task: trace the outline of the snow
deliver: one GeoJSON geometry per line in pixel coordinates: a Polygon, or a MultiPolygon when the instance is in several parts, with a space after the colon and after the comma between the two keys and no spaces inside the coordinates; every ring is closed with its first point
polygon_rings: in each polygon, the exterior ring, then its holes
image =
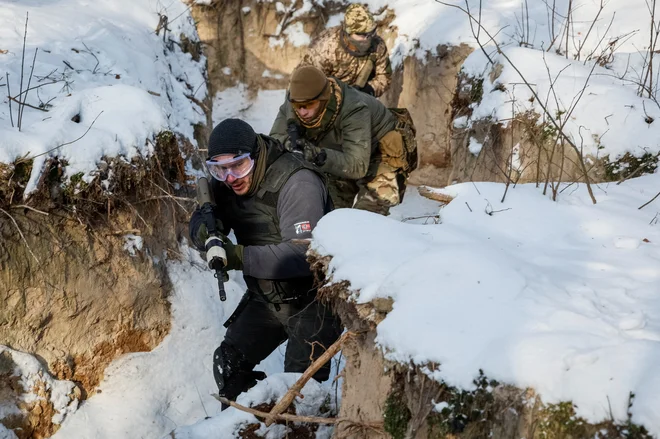
{"type": "Polygon", "coordinates": [[[269,78],[279,79],[283,79],[285,77],[281,74],[277,73],[272,73],[270,70],[266,69],[265,69],[262,74],[262,77],[269,78]]]}
{"type": "Polygon", "coordinates": [[[629,394],[635,392],[632,421],[644,425],[655,435],[660,434],[660,380],[655,372],[660,356],[660,230],[653,220],[660,211],[660,199],[641,210],[637,208],[652,198],[660,186],[660,173],[627,181],[621,185],[607,184],[594,188],[599,204],[593,205],[583,185],[564,192],[555,203],[532,184],[510,188],[504,203],[500,203],[505,185],[494,183],[463,183],[440,190],[456,198],[440,211],[441,225],[418,225],[400,222],[401,213],[429,215],[429,204],[417,207],[418,198],[407,197],[391,218],[357,210],[339,209],[324,217],[314,231],[312,247],[323,255],[331,255],[332,282],[350,281],[356,302],[387,296],[394,298],[393,310],[377,328],[377,341],[391,361],[423,363],[438,362],[441,369],[433,377],[464,389],[471,389],[480,368],[488,377],[523,388],[533,387],[547,404],[572,400],[578,415],[591,422],[608,420],[610,403],[615,420],[625,421],[629,394]]]}
{"type": "Polygon", "coordinates": [[[0,12],[0,40],[7,53],[0,55],[0,72],[8,72],[12,96],[18,95],[20,89],[22,49],[26,12],[29,12],[23,88],[27,88],[33,58],[38,48],[31,87],[40,86],[28,93],[27,102],[34,107],[43,106],[48,112],[25,107],[21,130],[17,126],[18,121],[17,102],[12,103],[13,112],[11,116],[6,96],[0,104],[0,162],[11,163],[20,157],[36,158],[26,196],[34,190],[46,158],[56,156],[66,160],[65,178],[79,174],[86,183],[92,180],[99,161],[104,157],[122,156],[128,160],[153,153],[151,140],[158,132],[169,129],[182,134],[193,141],[193,124],[204,121],[203,112],[189,101],[187,94],[202,99],[206,93],[204,74],[204,59],[196,62],[178,47],[180,34],[197,35],[185,3],[174,1],[166,8],[148,0],[103,0],[87,3],[82,8],[79,0],[62,0],[57,2],[33,1],[28,7],[18,2],[4,2],[0,12]],[[159,13],[178,18],[170,20],[168,37],[174,41],[168,49],[161,36],[155,34],[159,13]]]}
{"type": "Polygon", "coordinates": [[[246,85],[240,83],[236,86],[225,90],[216,94],[213,106],[213,123],[216,125],[226,118],[240,118],[251,124],[256,133],[269,133],[280,106],[285,101],[286,90],[259,90],[254,97],[251,97],[246,85]]]}
{"type": "Polygon", "coordinates": [[[14,433],[13,431],[6,429],[1,423],[0,425],[0,439],[17,439],[17,437],[14,433]]]}
{"type": "Polygon", "coordinates": [[[469,152],[474,155],[479,155],[480,152],[483,147],[483,144],[478,142],[474,137],[470,137],[468,147],[469,152]]]}
{"type": "MultiPolygon", "coordinates": [[[[477,48],[477,43],[465,13],[454,7],[431,0],[367,0],[359,2],[367,5],[372,13],[383,12],[375,19],[380,20],[385,19],[387,8],[396,15],[389,27],[395,29],[397,36],[390,50],[393,67],[399,66],[407,55],[423,59],[427,53],[434,53],[439,45],[447,44],[454,45],[463,43],[477,48]]],[[[615,11],[619,11],[612,22],[608,36],[614,37],[634,32],[620,47],[630,53],[635,53],[648,42],[648,36],[639,31],[638,16],[648,16],[645,3],[640,1],[613,0],[607,3],[592,31],[587,32],[598,10],[598,3],[590,0],[573,0],[573,6],[569,50],[572,55],[581,47],[581,55],[590,54],[597,48],[604,48],[609,42],[609,38],[602,38],[615,11]]],[[[523,12],[523,4],[502,0],[492,0],[482,3],[482,25],[492,34],[497,34],[497,41],[506,45],[517,45],[521,43],[538,48],[548,48],[553,40],[552,31],[553,26],[550,20],[552,6],[539,2],[528,3],[529,9],[523,12]],[[532,31],[527,33],[527,23],[532,31]]],[[[554,47],[558,47],[561,42],[565,44],[560,35],[569,0],[556,1],[554,25],[555,32],[554,47]]],[[[341,25],[344,15],[342,11],[329,17],[325,28],[341,25]]],[[[309,11],[315,5],[312,0],[303,0],[302,5],[292,16],[297,17],[309,11]]],[[[470,11],[478,16],[480,1],[469,0],[470,11]]],[[[447,1],[446,3],[465,8],[464,1],[447,1]]],[[[276,2],[278,9],[282,14],[289,9],[280,2],[276,2]]],[[[485,45],[490,39],[481,31],[480,40],[485,45]]],[[[356,2],[343,0],[346,5],[356,2]]]]}
{"type": "MultiPolygon", "coordinates": [[[[58,380],[52,377],[48,372],[34,356],[0,345],[0,354],[8,354],[15,365],[14,376],[20,377],[20,382],[24,392],[20,397],[21,401],[28,404],[38,400],[47,399],[44,395],[35,393],[42,389],[47,396],[55,412],[52,418],[53,424],[60,424],[65,417],[71,413],[75,412],[78,406],[78,399],[68,397],[76,386],[72,381],[58,380]]],[[[0,420],[11,414],[20,413],[19,407],[4,400],[0,406],[0,420]]],[[[3,432],[0,428],[0,438],[3,432]]]]}
{"type": "Polygon", "coordinates": [[[472,121],[488,118],[499,121],[506,126],[513,117],[531,110],[543,115],[542,105],[546,107],[555,119],[557,114],[563,114],[562,119],[556,119],[561,123],[569,115],[564,131],[578,147],[583,148],[584,154],[599,157],[608,155],[613,159],[629,152],[639,157],[645,153],[656,154],[660,151],[660,123],[654,122],[660,118],[660,108],[650,99],[637,96],[635,88],[627,85],[625,81],[615,78],[610,70],[598,66],[592,71],[592,65],[570,60],[555,54],[526,48],[512,47],[504,51],[504,55],[493,55],[493,60],[502,64],[503,68],[500,76],[491,83],[490,70],[483,69],[488,63],[482,51],[474,51],[464,63],[463,70],[466,74],[483,79],[483,99],[473,110],[472,121]],[[524,80],[530,83],[540,100],[535,98],[529,88],[523,84],[524,80]],[[522,78],[511,65],[512,62],[522,74],[522,78]],[[512,109],[511,99],[516,99],[512,109]],[[510,64],[503,56],[510,58],[510,64]]]}
{"type": "MultiPolygon", "coordinates": [[[[597,16],[600,2],[591,0],[574,0],[572,4],[571,27],[567,45],[564,18],[568,9],[569,0],[559,0],[555,2],[513,2],[506,0],[491,0],[487,2],[468,0],[469,10],[476,18],[481,17],[482,26],[502,44],[513,46],[525,45],[529,47],[549,49],[554,40],[553,48],[568,49],[571,56],[576,56],[579,50],[582,58],[595,51],[599,52],[609,44],[611,39],[625,36],[616,43],[622,53],[637,55],[638,51],[648,47],[649,38],[650,18],[646,2],[639,0],[611,0],[606,3],[591,31],[589,29],[597,16]],[[552,5],[555,5],[555,15],[552,21],[552,5]],[[480,2],[482,6],[481,15],[479,9],[480,2]]],[[[373,13],[387,7],[396,15],[390,27],[396,27],[398,35],[391,49],[393,65],[398,66],[406,56],[413,55],[422,60],[428,52],[434,53],[438,45],[448,44],[453,45],[462,43],[477,47],[476,40],[466,13],[450,5],[466,8],[464,1],[446,0],[445,4],[430,0],[366,0],[360,3],[365,3],[373,13]]],[[[479,37],[480,43],[485,44],[491,39],[481,30],[479,37]]],[[[473,24],[476,33],[477,24],[473,24]]]]}
{"type": "Polygon", "coordinates": [[[82,405],[74,416],[68,416],[61,428],[53,437],[57,439],[75,438],[80,439],[92,438],[145,437],[155,438],[167,435],[178,426],[187,424],[219,412],[220,404],[209,394],[217,390],[212,371],[212,354],[219,345],[225,331],[222,324],[237,305],[244,291],[244,284],[239,272],[230,272],[230,281],[225,283],[227,301],[223,304],[218,299],[217,282],[196,251],[183,245],[180,250],[185,260],[168,262],[168,272],[175,292],[171,298],[172,326],[169,334],[157,348],[150,352],[128,354],[117,359],[106,369],[102,383],[97,387],[100,391],[82,405]]]}
{"type": "MultiPolygon", "coordinates": [[[[197,251],[182,244],[179,250],[183,257],[182,261],[168,261],[168,273],[175,292],[171,298],[172,326],[169,334],[158,347],[152,351],[125,355],[113,361],[106,371],[97,393],[83,404],[73,416],[68,416],[53,439],[98,439],[124,437],[169,437],[170,432],[176,430],[177,438],[205,438],[204,434],[217,428],[228,435],[245,423],[254,421],[253,416],[231,409],[220,413],[220,403],[210,394],[218,391],[212,373],[212,355],[224,337],[225,329],[222,325],[236,307],[245,290],[241,272],[229,271],[230,279],[225,284],[227,302],[220,302],[217,290],[217,282],[197,251]]],[[[238,399],[241,404],[254,404],[279,398],[297,378],[299,374],[283,373],[283,359],[286,345],[282,345],[256,367],[270,376],[238,399]]],[[[333,379],[338,371],[335,358],[330,380],[320,385],[312,380],[303,390],[305,400],[297,403],[298,413],[312,414],[323,402],[333,386],[333,379]]]]}
{"type": "MultiPolygon", "coordinates": [[[[392,361],[440,362],[435,378],[468,389],[480,368],[491,378],[522,387],[533,387],[546,402],[573,400],[579,415],[596,422],[607,418],[625,419],[629,392],[636,392],[632,418],[660,436],[660,379],[653,368],[660,361],[659,200],[641,210],[637,208],[658,192],[659,174],[595,188],[599,204],[592,206],[583,186],[568,187],[555,204],[529,184],[512,188],[501,205],[503,185],[486,183],[454,185],[443,190],[457,199],[442,209],[409,186],[404,203],[386,218],[360,211],[339,210],[324,218],[313,235],[316,250],[333,256],[334,281],[349,279],[359,302],[391,295],[395,307],[378,328],[378,342],[392,361]]],[[[35,187],[46,159],[56,155],[67,160],[66,176],[80,175],[89,182],[103,156],[137,157],[153,154],[151,139],[161,130],[172,129],[193,141],[193,124],[205,121],[201,111],[185,95],[203,98],[207,92],[204,82],[204,58],[197,62],[154,32],[161,12],[173,18],[167,38],[178,42],[179,34],[196,35],[191,17],[182,1],[161,3],[148,0],[57,1],[32,0],[26,8],[24,2],[3,1],[0,18],[0,73],[8,72],[13,95],[18,94],[25,11],[29,10],[25,81],[38,46],[32,85],[44,85],[30,92],[28,102],[33,106],[48,102],[48,113],[26,107],[21,131],[12,127],[7,99],[0,103],[0,162],[10,163],[22,156],[36,157],[26,194],[35,187]],[[77,142],[51,150],[84,135],[77,142]]],[[[595,67],[588,86],[565,128],[572,138],[593,155],[658,152],[660,110],[653,100],[636,96],[649,37],[645,1],[610,0],[590,33],[599,1],[575,0],[568,46],[562,21],[549,22],[545,2],[529,2],[529,34],[519,1],[493,0],[484,3],[483,24],[504,48],[502,55],[486,50],[504,69],[493,82],[485,55],[476,49],[464,64],[464,72],[484,79],[484,95],[471,117],[453,121],[454,127],[465,128],[478,118],[490,117],[505,123],[512,115],[541,108],[503,55],[510,58],[553,111],[568,111],[591,73],[590,53],[596,55],[618,36],[616,51],[604,67],[595,67]],[[554,80],[557,99],[549,90],[554,80]]],[[[55,438],[163,437],[176,429],[178,438],[230,434],[255,418],[232,409],[219,413],[219,403],[208,394],[215,390],[210,357],[224,335],[223,321],[232,312],[245,288],[240,273],[231,273],[225,304],[218,301],[215,280],[197,253],[182,245],[183,260],[167,262],[173,286],[171,334],[152,352],[126,355],[111,363],[97,393],[78,408],[64,403],[70,384],[50,379],[54,401],[67,417],[55,438]]],[[[465,44],[478,48],[465,13],[431,0],[365,0],[374,13],[387,5],[395,14],[396,39],[390,49],[394,67],[400,66],[407,55],[423,58],[442,44],[465,44]]],[[[285,95],[285,90],[250,91],[241,83],[214,96],[213,124],[229,117],[241,117],[262,133],[268,133],[285,95]]],[[[246,405],[277,398],[297,376],[282,373],[283,346],[258,366],[270,376],[238,400],[246,405]]],[[[285,27],[281,37],[269,39],[273,47],[306,46],[311,40],[300,22],[285,27]]],[[[276,2],[281,15],[300,3],[291,20],[312,12],[313,0],[276,2]]],[[[304,389],[310,414],[327,392],[327,384],[304,389]]],[[[125,235],[126,251],[133,255],[142,248],[139,236],[125,235]]],[[[277,439],[287,434],[280,425],[261,432],[277,439]]],[[[17,354],[25,371],[35,370],[31,357],[17,354]]],[[[569,0],[556,1],[557,12],[565,15],[569,0]]],[[[326,26],[339,25],[342,14],[330,16],[326,26]]],[[[481,144],[471,139],[470,152],[478,154],[481,144]]],[[[478,11],[479,0],[468,0],[472,11],[478,11]]],[[[514,155],[514,167],[522,166],[519,155],[514,155]]],[[[329,438],[330,427],[316,435],[329,438]]],[[[480,41],[486,44],[489,37],[482,31],[480,41]]],[[[228,65],[220,71],[233,75],[228,65]]]]}
{"type": "Polygon", "coordinates": [[[127,234],[123,236],[124,240],[124,244],[123,249],[128,252],[130,256],[135,257],[138,251],[142,250],[143,246],[143,241],[142,237],[132,234],[127,234]]]}
{"type": "MultiPolygon", "coordinates": [[[[215,435],[219,432],[223,432],[224,437],[233,436],[248,424],[259,422],[257,418],[245,412],[233,408],[229,408],[219,415],[199,422],[190,426],[180,427],[173,432],[177,439],[206,439],[215,435]]],[[[276,403],[296,381],[302,375],[298,374],[277,374],[269,377],[265,380],[258,382],[256,386],[238,397],[236,402],[244,406],[251,407],[263,403],[276,403]]],[[[327,388],[311,379],[301,391],[303,398],[296,398],[294,403],[296,410],[296,414],[303,416],[318,416],[319,410],[330,396],[327,388]]],[[[267,428],[263,424],[258,432],[267,438],[278,439],[286,437],[287,427],[282,425],[275,424],[267,428]]],[[[320,439],[332,431],[330,427],[320,427],[316,437],[320,439]]]]}

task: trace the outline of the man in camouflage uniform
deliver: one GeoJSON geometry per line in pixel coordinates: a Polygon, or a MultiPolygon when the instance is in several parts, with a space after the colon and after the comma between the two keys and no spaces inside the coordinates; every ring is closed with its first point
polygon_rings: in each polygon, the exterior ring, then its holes
{"type": "Polygon", "coordinates": [[[270,135],[284,144],[286,149],[302,152],[306,160],[314,164],[329,177],[329,190],[336,207],[353,207],[387,215],[390,207],[401,203],[408,175],[417,165],[417,154],[414,125],[406,109],[388,109],[376,98],[358,91],[335,78],[329,78],[315,66],[302,66],[293,72],[286,98],[271,129],[270,135]]]}
{"type": "Polygon", "coordinates": [[[390,85],[392,72],[387,47],[383,39],[376,34],[376,24],[373,17],[366,7],[359,4],[351,4],[346,11],[343,25],[325,30],[310,47],[299,66],[310,65],[316,66],[328,76],[332,76],[373,96],[378,97],[382,95],[390,85]]]}

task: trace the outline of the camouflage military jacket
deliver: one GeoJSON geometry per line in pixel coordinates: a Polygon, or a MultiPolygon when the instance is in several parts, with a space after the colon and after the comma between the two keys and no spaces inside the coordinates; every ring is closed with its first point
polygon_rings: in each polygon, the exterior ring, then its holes
{"type": "MultiPolygon", "coordinates": [[[[341,26],[326,29],[310,46],[299,66],[312,65],[318,67],[328,76],[332,76],[348,84],[353,84],[357,79],[362,68],[368,60],[368,56],[357,57],[347,52],[341,44],[341,26]]],[[[373,88],[376,97],[381,96],[390,85],[392,72],[387,46],[380,36],[375,35],[371,53],[376,56],[375,67],[367,83],[373,88]]]]}

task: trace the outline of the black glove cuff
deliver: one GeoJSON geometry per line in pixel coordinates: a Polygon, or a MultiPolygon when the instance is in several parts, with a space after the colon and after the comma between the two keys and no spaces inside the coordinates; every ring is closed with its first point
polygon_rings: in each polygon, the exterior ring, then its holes
{"type": "Polygon", "coordinates": [[[325,150],[326,149],[321,149],[319,153],[317,155],[314,160],[314,164],[319,167],[321,167],[326,163],[327,159],[327,154],[325,150]]]}

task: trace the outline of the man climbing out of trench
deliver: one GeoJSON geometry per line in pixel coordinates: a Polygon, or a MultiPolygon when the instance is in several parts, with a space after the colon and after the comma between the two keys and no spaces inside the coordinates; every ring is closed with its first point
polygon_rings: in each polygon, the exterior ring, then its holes
{"type": "Polygon", "coordinates": [[[414,124],[407,109],[389,109],[376,98],[358,91],[335,78],[328,77],[315,66],[304,66],[296,69],[292,74],[288,92],[269,134],[281,142],[289,150],[302,152],[305,159],[327,174],[329,179],[329,189],[335,207],[352,207],[387,215],[390,208],[402,202],[409,173],[417,167],[417,149],[414,124]]]}
{"type": "Polygon", "coordinates": [[[310,65],[320,68],[327,76],[334,77],[372,96],[379,97],[389,88],[391,82],[392,70],[387,46],[381,37],[376,34],[377,27],[374,18],[367,8],[360,4],[351,4],[346,10],[342,25],[325,30],[310,46],[299,66],[310,65]]]}
{"type": "MultiPolygon", "coordinates": [[[[227,331],[224,339],[213,355],[213,370],[220,396],[233,400],[266,376],[263,372],[254,371],[254,367],[287,339],[284,372],[304,372],[312,362],[337,340],[342,331],[338,318],[325,306],[317,300],[313,277],[305,255],[314,228],[319,220],[333,208],[327,189],[324,175],[302,159],[300,155],[286,152],[277,140],[254,132],[250,125],[238,119],[226,119],[215,127],[210,137],[206,165],[213,178],[211,185],[214,203],[214,214],[226,254],[226,270],[242,270],[247,289],[236,310],[225,324],[227,331]],[[227,237],[230,230],[234,231],[238,244],[233,244],[227,237]]],[[[199,208],[193,213],[190,223],[190,239],[200,251],[204,251],[209,232],[199,208]]],[[[320,382],[328,379],[331,365],[327,363],[312,376],[320,382]]]]}

